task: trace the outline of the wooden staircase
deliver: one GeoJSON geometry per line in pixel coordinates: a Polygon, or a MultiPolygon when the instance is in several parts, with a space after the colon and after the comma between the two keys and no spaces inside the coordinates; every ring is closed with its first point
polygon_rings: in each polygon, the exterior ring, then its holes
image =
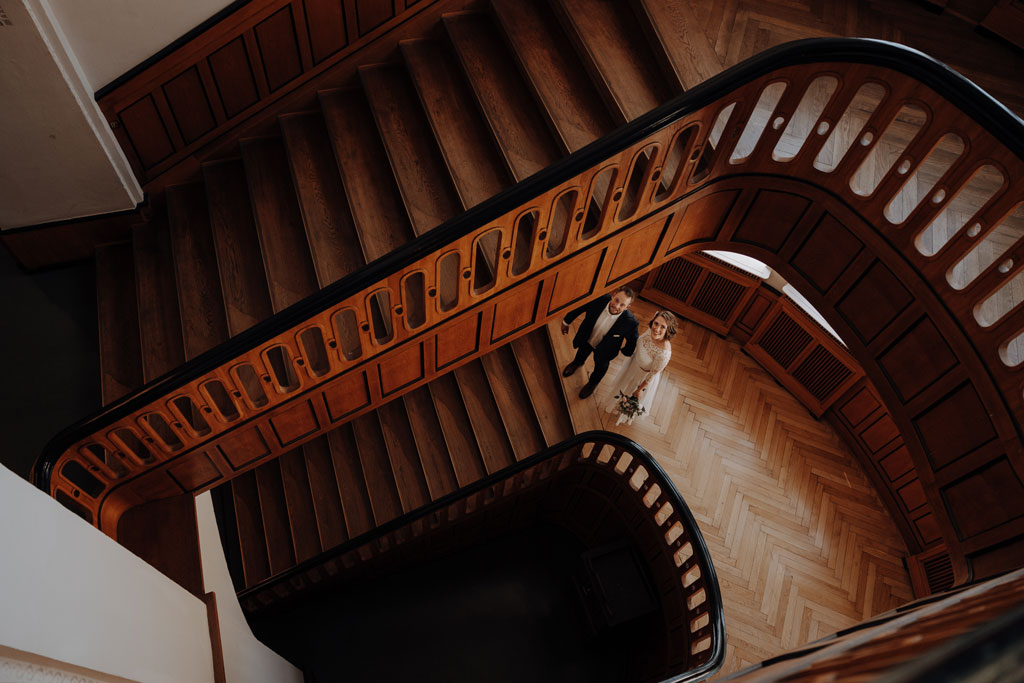
{"type": "MultiPolygon", "coordinates": [[[[637,1],[635,10],[612,2],[494,0],[487,8],[444,15],[431,36],[403,42],[392,62],[362,66],[352,86],[319,92],[319,109],[279,115],[279,136],[243,139],[236,156],[203,164],[201,180],[168,189],[164,209],[133,229],[133,244],[99,248],[96,255],[103,402],[107,404],[398,247],[609,132],[681,91],[671,53],[655,54],[646,36],[673,33],[637,1]]],[[[237,588],[249,587],[573,434],[549,341],[542,329],[503,347],[230,481],[221,490],[227,554],[241,570],[237,588]]],[[[190,427],[201,434],[206,418],[186,403],[176,407],[190,427]]],[[[389,337],[388,316],[377,316],[371,332],[379,339],[389,337]]],[[[262,394],[260,378],[253,376],[246,385],[253,397],[262,394]]],[[[289,363],[278,363],[283,375],[293,371],[289,363]]]]}

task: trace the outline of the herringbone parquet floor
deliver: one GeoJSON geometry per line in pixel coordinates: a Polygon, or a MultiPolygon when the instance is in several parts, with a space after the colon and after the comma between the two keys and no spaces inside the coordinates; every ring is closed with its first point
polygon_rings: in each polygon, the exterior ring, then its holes
{"type": "MultiPolygon", "coordinates": [[[[616,426],[614,417],[599,409],[614,393],[611,381],[624,359],[618,358],[592,398],[581,400],[575,396],[587,377],[580,371],[565,382],[577,429],[600,428],[621,432],[647,448],[669,474],[693,512],[712,554],[725,604],[727,651],[723,673],[731,672],[829,634],[911,600],[912,594],[901,557],[907,553],[894,525],[855,458],[827,423],[817,421],[736,344],[684,320],[673,342],[673,356],[663,378],[652,414],[630,425],[616,426]]],[[[559,335],[556,322],[551,327],[560,366],[573,357],[569,337],[559,335]]],[[[654,305],[639,299],[632,306],[644,329],[656,309],[654,305]]]]}

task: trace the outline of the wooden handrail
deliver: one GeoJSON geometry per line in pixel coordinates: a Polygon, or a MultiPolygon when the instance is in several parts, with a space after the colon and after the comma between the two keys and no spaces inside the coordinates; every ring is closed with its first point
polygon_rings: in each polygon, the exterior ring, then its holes
{"type": "Polygon", "coordinates": [[[953,288],[946,274],[1024,201],[1024,124],[976,86],[918,52],[876,40],[814,39],[784,45],[744,62],[179,368],[56,436],[36,463],[35,482],[111,534],[122,511],[147,500],[213,486],[536,327],[584,300],[693,249],[721,248],[747,253],[780,270],[826,315],[875,382],[907,440],[943,533],[958,559],[959,580],[969,579],[969,557],[980,557],[1001,544],[1024,543],[1019,513],[983,514],[973,522],[957,517],[975,514],[965,502],[982,490],[1024,496],[1021,436],[1022,364],[1010,368],[1003,356],[1024,329],[1024,306],[1019,301],[993,325],[981,325],[974,309],[1023,270],[1021,238],[964,289],[953,288]],[[997,169],[1003,182],[942,248],[926,256],[916,240],[982,167],[997,169]],[[885,207],[949,132],[963,140],[963,151],[901,224],[889,222],[885,207]],[[925,112],[909,143],[866,196],[855,191],[850,182],[903,107],[910,104],[925,112]],[[830,171],[814,162],[863,84],[876,83],[885,93],[851,146],[830,171]],[[808,90],[822,78],[836,84],[793,159],[775,159],[773,153],[808,90]],[[947,346],[920,385],[915,350],[935,338],[947,346]],[[787,87],[767,119],[756,105],[765,86],[779,82],[787,87]],[[751,120],[767,123],[752,139],[744,132],[751,120]],[[733,151],[744,140],[743,159],[733,151]]]}

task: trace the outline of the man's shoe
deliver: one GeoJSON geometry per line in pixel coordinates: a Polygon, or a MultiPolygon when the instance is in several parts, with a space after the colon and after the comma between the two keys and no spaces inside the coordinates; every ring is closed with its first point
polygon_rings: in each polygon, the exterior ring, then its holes
{"type": "Polygon", "coordinates": [[[593,394],[595,387],[588,382],[581,389],[579,393],[579,398],[583,399],[587,398],[593,394]]]}
{"type": "Polygon", "coordinates": [[[563,377],[568,377],[575,373],[575,372],[580,366],[574,362],[570,362],[570,363],[566,365],[562,372],[563,377]]]}

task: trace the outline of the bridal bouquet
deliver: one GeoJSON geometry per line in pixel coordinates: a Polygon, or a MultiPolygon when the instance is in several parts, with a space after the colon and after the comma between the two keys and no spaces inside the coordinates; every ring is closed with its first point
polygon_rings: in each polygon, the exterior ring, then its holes
{"type": "Polygon", "coordinates": [[[616,396],[619,417],[616,423],[617,425],[626,422],[632,424],[634,418],[638,416],[642,415],[646,412],[646,408],[642,406],[637,398],[630,395],[626,395],[620,392],[616,396]]]}

